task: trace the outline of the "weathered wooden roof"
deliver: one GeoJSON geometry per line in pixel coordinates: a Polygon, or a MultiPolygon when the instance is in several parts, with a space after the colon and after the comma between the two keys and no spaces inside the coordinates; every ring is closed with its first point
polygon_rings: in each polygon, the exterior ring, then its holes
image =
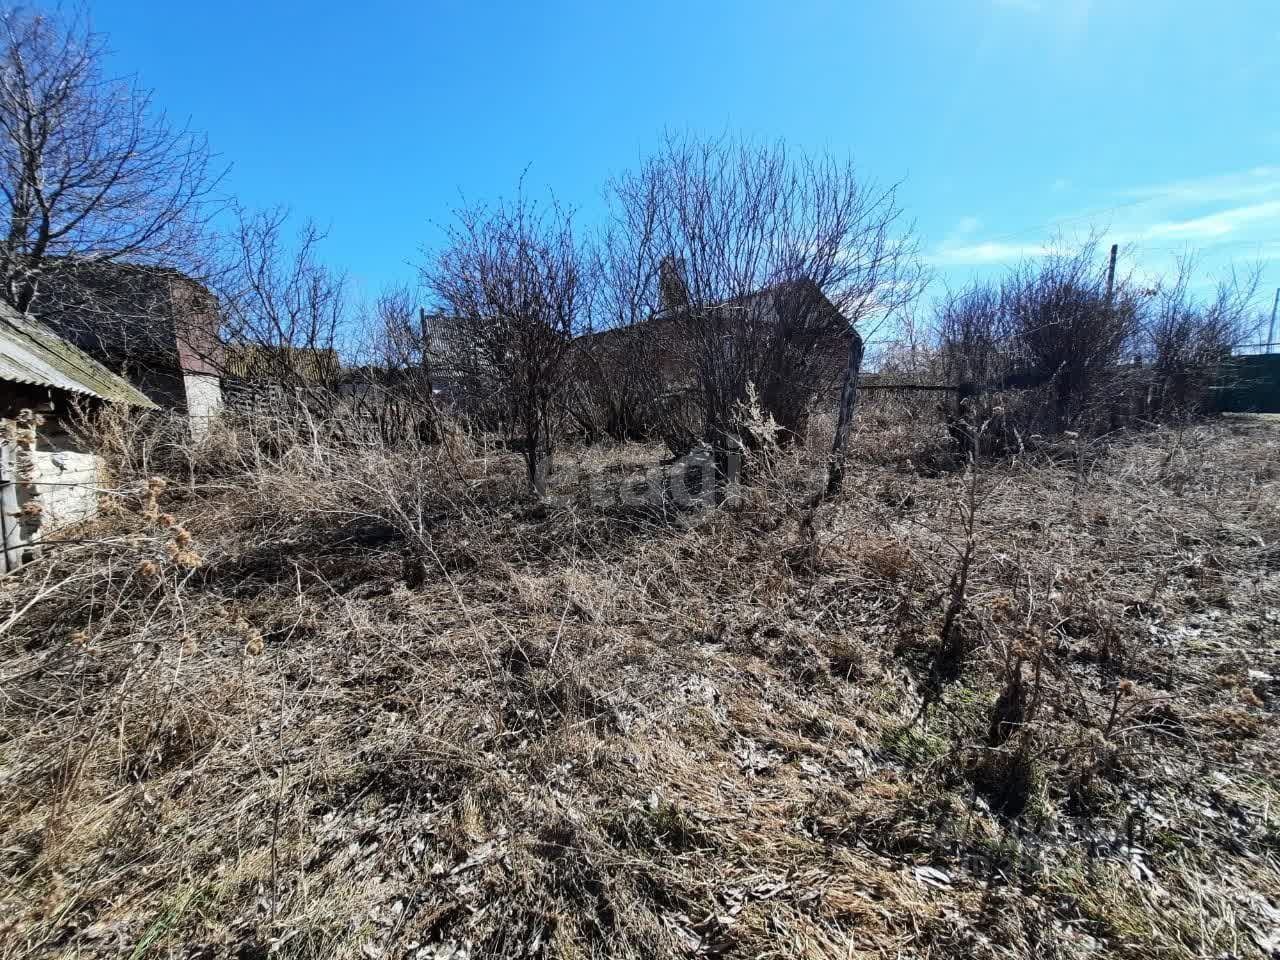
{"type": "Polygon", "coordinates": [[[47,387],[97,398],[106,401],[154,409],[155,404],[130,383],[101,364],[39,322],[18,312],[6,304],[0,303],[0,380],[47,387]]]}
{"type": "Polygon", "coordinates": [[[238,379],[260,381],[268,381],[288,376],[309,384],[321,383],[334,379],[340,371],[340,359],[336,349],[286,346],[273,346],[249,343],[245,344],[230,344],[225,347],[225,363],[227,375],[238,379]]]}

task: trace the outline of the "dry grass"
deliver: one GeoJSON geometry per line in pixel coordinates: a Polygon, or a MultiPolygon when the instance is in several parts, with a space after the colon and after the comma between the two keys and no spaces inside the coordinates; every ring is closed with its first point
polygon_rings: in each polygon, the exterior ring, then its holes
{"type": "MultiPolygon", "coordinates": [[[[783,455],[734,508],[693,516],[668,504],[593,506],[582,475],[562,469],[550,506],[522,502],[518,459],[466,441],[396,453],[221,434],[184,459],[120,436],[120,506],[75,544],[0,585],[0,805],[0,946],[12,957],[877,956],[1262,956],[1280,942],[1280,836],[1275,713],[1280,696],[1280,480],[1276,423],[1252,419],[1054,447],[972,472],[943,469],[938,422],[882,405],[864,411],[844,496],[807,521],[797,509],[801,454],[783,455]],[[942,634],[959,560],[970,544],[973,560],[948,644],[942,634]],[[160,468],[172,474],[151,504],[144,478],[160,468]]],[[[655,462],[655,449],[581,452],[590,470],[611,477],[655,462]]]]}

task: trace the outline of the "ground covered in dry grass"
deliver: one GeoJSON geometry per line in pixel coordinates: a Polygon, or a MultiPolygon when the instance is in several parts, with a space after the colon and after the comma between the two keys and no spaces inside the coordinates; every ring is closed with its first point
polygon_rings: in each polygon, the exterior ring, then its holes
{"type": "MultiPolygon", "coordinates": [[[[799,454],[781,454],[731,508],[695,513],[666,503],[593,505],[582,475],[562,469],[553,503],[536,507],[518,497],[519,461],[460,442],[398,455],[306,448],[239,456],[145,485],[154,465],[121,469],[119,506],[81,539],[0,586],[0,953],[14,957],[910,956],[915,957],[1260,957],[1280,952],[1280,678],[1280,424],[1253,419],[1055,444],[970,470],[947,463],[938,425],[881,416],[865,411],[845,495],[808,513],[798,492],[799,454]]],[[[657,449],[582,452],[584,466],[609,479],[656,462],[657,449]]]]}

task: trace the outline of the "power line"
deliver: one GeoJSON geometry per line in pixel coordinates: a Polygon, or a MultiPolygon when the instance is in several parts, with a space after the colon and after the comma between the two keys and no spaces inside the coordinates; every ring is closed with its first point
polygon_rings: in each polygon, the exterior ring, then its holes
{"type": "MultiPolygon", "coordinates": [[[[1019,238],[1034,234],[1043,236],[1062,226],[1078,222],[1101,219],[1120,211],[1166,199],[1183,192],[1177,189],[1169,189],[1141,197],[1125,202],[1075,215],[1053,219],[1042,224],[984,238],[979,243],[990,243],[1019,238]]],[[[1213,248],[1260,245],[1266,241],[1246,240],[1212,244],[1213,248]]],[[[1163,246],[1159,247],[1144,246],[1142,249],[1178,252],[1186,249],[1186,247],[1163,246]]]]}
{"type": "Polygon", "coordinates": [[[996,242],[1021,237],[1030,234],[1045,234],[1060,226],[1071,223],[1096,219],[1126,209],[1163,198],[1174,191],[1164,193],[1068,217],[1056,218],[1043,224],[987,238],[984,242],[996,242]]]}

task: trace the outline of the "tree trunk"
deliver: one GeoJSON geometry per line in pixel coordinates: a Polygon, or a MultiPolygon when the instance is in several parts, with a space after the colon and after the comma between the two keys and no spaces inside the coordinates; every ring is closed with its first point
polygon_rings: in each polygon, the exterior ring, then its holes
{"type": "Polygon", "coordinates": [[[533,421],[526,423],[526,456],[528,489],[539,501],[545,498],[548,479],[552,464],[552,440],[547,418],[544,413],[538,413],[533,421]]]}
{"type": "Polygon", "coordinates": [[[530,466],[530,489],[538,500],[545,500],[548,477],[551,467],[551,453],[540,445],[534,447],[530,466]]]}

